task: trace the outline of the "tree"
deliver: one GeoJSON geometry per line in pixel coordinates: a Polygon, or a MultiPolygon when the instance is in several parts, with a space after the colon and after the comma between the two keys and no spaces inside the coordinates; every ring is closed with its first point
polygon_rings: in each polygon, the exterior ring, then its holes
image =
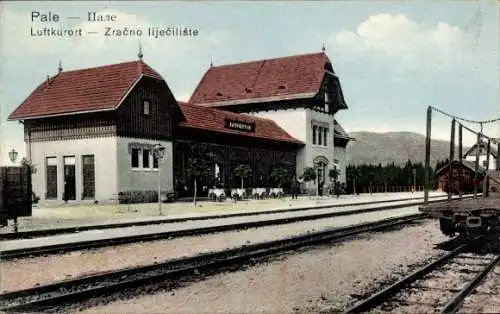
{"type": "Polygon", "coordinates": [[[197,185],[197,180],[210,174],[210,163],[206,160],[202,158],[198,157],[192,157],[187,160],[187,166],[186,168],[188,176],[191,180],[194,180],[194,194],[193,203],[196,207],[197,185]]]}
{"type": "Polygon", "coordinates": [[[336,167],[334,168],[329,170],[328,177],[329,175],[330,180],[334,180],[332,181],[336,182],[340,174],[340,172],[336,167]]]}
{"type": "Polygon", "coordinates": [[[358,177],[358,171],[357,167],[353,165],[349,165],[346,169],[347,172],[346,175],[352,183],[352,189],[353,194],[355,194],[357,193],[356,189],[356,185],[357,185],[356,181],[358,177]]]}
{"type": "Polygon", "coordinates": [[[251,167],[247,164],[239,164],[234,170],[235,175],[240,178],[241,178],[241,187],[243,190],[244,186],[244,179],[245,179],[251,176],[252,172],[252,171],[251,167]]]}
{"type": "MultiPolygon", "coordinates": [[[[305,182],[307,183],[311,181],[315,181],[317,177],[317,175],[315,169],[311,167],[306,167],[305,169],[304,167],[304,172],[302,176],[301,177],[304,181],[305,182]]],[[[308,188],[309,190],[309,185],[308,188]]]]}
{"type": "Polygon", "coordinates": [[[278,168],[274,168],[270,175],[270,177],[273,183],[277,185],[278,187],[282,187],[282,186],[289,178],[289,171],[286,169],[282,167],[276,167],[278,168]]]}
{"type": "Polygon", "coordinates": [[[306,167],[305,169],[304,167],[304,172],[302,176],[301,177],[303,178],[304,182],[307,182],[316,180],[317,174],[316,176],[316,171],[311,167],[306,167]]]}

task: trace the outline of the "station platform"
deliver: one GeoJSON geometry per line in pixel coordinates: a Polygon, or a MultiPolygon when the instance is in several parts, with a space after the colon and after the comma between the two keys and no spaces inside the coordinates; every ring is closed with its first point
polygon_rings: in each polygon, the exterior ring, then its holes
{"type": "MultiPolygon", "coordinates": [[[[312,208],[302,210],[287,212],[272,213],[272,209],[259,211],[260,215],[251,215],[225,218],[221,217],[212,219],[196,220],[195,218],[200,216],[185,216],[186,220],[182,222],[156,224],[152,225],[135,226],[106,229],[101,229],[91,230],[74,233],[26,239],[0,241],[0,250],[4,251],[27,248],[47,246],[69,243],[74,243],[106,239],[158,233],[227,225],[249,222],[320,214],[325,213],[360,210],[368,208],[380,208],[384,214],[378,215],[374,215],[380,219],[389,218],[402,211],[408,214],[419,212],[417,204],[423,200],[418,198],[410,201],[399,201],[388,203],[357,205],[350,205],[346,202],[343,207],[332,207],[331,204],[319,204],[312,208]],[[399,209],[383,210],[384,207],[398,204],[409,204],[406,209],[399,209]]],[[[367,214],[356,214],[348,217],[352,217],[352,225],[358,222],[358,218],[367,214]]],[[[307,222],[299,222],[302,223],[314,224],[314,219],[307,222]]],[[[156,217],[150,219],[165,219],[165,217],[156,217]]],[[[336,219],[339,217],[334,217],[329,219],[336,219]]]]}
{"type": "MultiPolygon", "coordinates": [[[[17,231],[21,232],[30,231],[39,231],[58,228],[85,228],[91,226],[103,226],[153,222],[157,222],[166,220],[193,219],[202,217],[231,215],[247,213],[277,211],[288,209],[309,208],[321,208],[327,206],[341,206],[371,202],[380,202],[404,199],[423,198],[423,192],[405,193],[382,193],[351,195],[342,195],[338,198],[334,197],[303,197],[293,200],[289,197],[278,199],[254,200],[242,201],[235,203],[229,200],[224,202],[198,202],[195,208],[192,203],[170,203],[162,204],[161,215],[157,203],[141,204],[103,205],[67,204],[54,207],[34,207],[32,217],[19,217],[17,231]]],[[[13,233],[14,229],[11,221],[11,225],[0,229],[0,234],[13,233]]],[[[444,196],[443,192],[431,192],[429,197],[444,196]]]]}

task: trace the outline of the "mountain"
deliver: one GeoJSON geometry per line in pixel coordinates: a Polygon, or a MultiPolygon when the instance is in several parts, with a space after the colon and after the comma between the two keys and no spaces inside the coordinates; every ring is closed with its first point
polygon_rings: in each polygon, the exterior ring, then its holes
{"type": "MultiPolygon", "coordinates": [[[[388,163],[392,163],[404,165],[409,158],[413,162],[420,162],[424,163],[425,157],[425,136],[421,134],[409,132],[390,132],[386,133],[364,132],[352,132],[348,134],[357,140],[350,142],[347,148],[347,156],[348,164],[360,165],[361,164],[373,164],[378,165],[380,162],[383,166],[388,163]]],[[[449,141],[439,140],[431,140],[431,165],[433,168],[437,161],[449,158],[449,141]]]]}

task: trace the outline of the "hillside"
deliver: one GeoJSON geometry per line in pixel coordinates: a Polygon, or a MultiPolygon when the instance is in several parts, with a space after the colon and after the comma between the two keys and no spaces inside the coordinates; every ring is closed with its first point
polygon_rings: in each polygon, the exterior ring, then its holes
{"type": "MultiPolygon", "coordinates": [[[[409,159],[413,162],[424,162],[425,154],[425,136],[417,133],[405,132],[373,133],[375,132],[352,132],[348,134],[356,139],[356,141],[351,141],[347,149],[347,153],[348,163],[356,165],[363,164],[376,164],[381,163],[382,165],[393,162],[397,164],[404,164],[409,159]]],[[[449,157],[449,141],[437,140],[431,140],[431,166],[435,165],[437,160],[443,160],[449,157]]]]}

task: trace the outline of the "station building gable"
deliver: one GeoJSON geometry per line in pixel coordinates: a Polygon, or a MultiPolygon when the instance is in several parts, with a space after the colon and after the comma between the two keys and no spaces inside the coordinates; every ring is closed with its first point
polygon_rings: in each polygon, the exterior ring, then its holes
{"type": "Polygon", "coordinates": [[[322,52],[233,64],[218,66],[209,68],[200,81],[189,102],[201,106],[221,108],[232,111],[241,112],[259,111],[263,109],[293,107],[302,107],[306,104],[313,106],[321,104],[322,110],[325,106],[325,100],[332,104],[328,111],[334,113],[339,110],[347,108],[340,85],[339,80],[332,68],[331,62],[324,52],[322,52]]]}
{"type": "Polygon", "coordinates": [[[206,71],[189,102],[199,106],[222,109],[239,113],[246,113],[272,120],[294,137],[305,143],[304,147],[300,148],[297,154],[297,175],[301,175],[306,167],[316,167],[321,181],[328,182],[327,170],[336,167],[341,171],[340,179],[345,181],[345,169],[346,159],[345,148],[350,138],[344,134],[338,138],[334,137],[340,133],[335,131],[334,116],[339,110],[347,109],[347,105],[337,76],[328,57],[324,52],[314,53],[211,67],[206,71]],[[320,155],[326,159],[320,164],[313,161],[320,155]],[[337,146],[339,151],[335,153],[337,146]]]}
{"type": "Polygon", "coordinates": [[[154,198],[157,188],[155,171],[162,170],[166,174],[161,187],[164,192],[173,189],[172,158],[166,160],[161,165],[153,155],[151,147],[159,143],[165,147],[167,155],[172,156],[172,139],[176,113],[178,109],[176,101],[167,84],[159,74],[141,60],[80,70],[64,72],[63,71],[41,83],[9,117],[10,120],[23,120],[28,157],[39,169],[33,177],[33,190],[44,199],[57,200],[82,200],[86,199],[104,201],[119,197],[118,193],[138,195],[146,200],[154,198]],[[143,147],[139,149],[130,149],[131,145],[143,147]]]}

